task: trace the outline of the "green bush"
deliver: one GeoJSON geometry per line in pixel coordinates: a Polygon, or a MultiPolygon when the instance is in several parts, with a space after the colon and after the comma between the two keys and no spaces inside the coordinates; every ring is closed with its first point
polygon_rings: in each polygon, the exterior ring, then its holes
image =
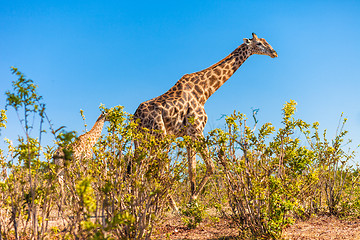
{"type": "MultiPolygon", "coordinates": [[[[283,112],[283,127],[275,132],[275,128],[268,122],[257,130],[247,127],[245,114],[235,113],[230,116],[226,117],[226,130],[216,129],[209,133],[209,142],[214,150],[214,155],[222,168],[223,178],[227,186],[229,203],[233,213],[233,218],[238,225],[244,237],[257,239],[264,238],[280,238],[284,228],[294,222],[294,217],[310,212],[308,202],[314,202],[314,197],[326,193],[327,205],[330,213],[334,214],[335,206],[339,206],[340,200],[348,195],[341,190],[346,185],[350,186],[355,180],[346,181],[345,175],[349,172],[344,168],[352,155],[344,155],[339,145],[343,140],[344,132],[338,135],[332,143],[335,147],[325,159],[329,161],[338,160],[331,163],[331,169],[323,163],[319,164],[319,156],[323,156],[323,152],[312,145],[307,147],[301,143],[300,135],[304,133],[309,141],[315,137],[309,137],[311,126],[303,121],[294,117],[296,103],[292,100],[284,105],[283,112]],[[344,165],[339,165],[340,161],[344,165]],[[320,188],[325,185],[325,189],[320,188]]],[[[317,136],[317,124],[313,124],[314,136],[317,136]]],[[[317,144],[323,144],[316,138],[317,144]]]]}
{"type": "MultiPolygon", "coordinates": [[[[13,91],[6,91],[7,101],[5,109],[0,111],[0,129],[6,127],[7,113],[11,108],[16,112],[24,132],[16,141],[6,140],[8,149],[0,149],[0,239],[34,238],[95,239],[149,239],[158,222],[169,208],[170,198],[181,206],[183,222],[190,228],[196,228],[204,219],[207,208],[214,208],[223,216],[231,216],[241,231],[241,237],[247,239],[280,239],[284,228],[293,222],[296,217],[306,218],[321,212],[343,217],[359,217],[360,201],[359,167],[350,165],[355,156],[353,150],[345,151],[347,133],[344,129],[345,118],[339,125],[337,134],[333,140],[328,140],[325,132],[320,135],[317,122],[311,125],[295,117],[296,103],[292,100],[283,106],[282,128],[277,130],[268,122],[256,130],[256,117],[254,129],[248,126],[246,116],[235,112],[226,118],[225,128],[210,131],[205,138],[194,141],[189,138],[179,139],[172,136],[157,139],[145,129],[140,129],[120,105],[109,109],[100,105],[100,110],[106,113],[109,122],[100,139],[93,149],[94,158],[73,161],[71,148],[66,147],[77,138],[74,131],[64,131],[62,127],[55,130],[46,113],[46,108],[42,98],[37,92],[37,86],[16,69],[12,67],[12,72],[19,78],[13,82],[13,91]],[[214,160],[216,168],[214,174],[197,200],[189,203],[189,186],[186,168],[187,162],[186,149],[189,145],[200,154],[208,154],[214,160]],[[55,165],[52,158],[57,147],[65,149],[64,164],[55,165]],[[41,137],[46,131],[54,136],[55,146],[42,146],[41,137]],[[56,226],[50,225],[50,219],[57,219],[56,226]]],[[[206,165],[198,160],[198,176],[206,172],[206,165]]]]}

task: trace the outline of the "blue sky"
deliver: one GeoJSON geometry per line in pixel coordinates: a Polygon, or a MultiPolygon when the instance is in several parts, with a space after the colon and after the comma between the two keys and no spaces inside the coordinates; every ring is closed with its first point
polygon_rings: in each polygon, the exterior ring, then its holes
{"type": "MultiPolygon", "coordinates": [[[[265,56],[252,55],[241,67],[208,101],[205,106],[209,118],[206,130],[223,126],[223,121],[218,119],[224,114],[230,114],[236,110],[251,116],[251,108],[260,108],[258,115],[260,123],[271,122],[278,128],[281,124],[281,109],[286,100],[294,99],[299,104],[296,116],[310,123],[319,121],[321,129],[328,129],[329,138],[334,136],[341,112],[348,118],[347,130],[355,145],[360,144],[360,59],[360,1],[134,1],[16,1],[0,2],[0,108],[5,108],[5,91],[11,89],[11,82],[16,78],[10,74],[9,66],[16,66],[39,86],[38,90],[47,105],[47,112],[55,127],[67,126],[67,130],[76,130],[80,135],[84,129],[80,109],[84,111],[90,128],[100,113],[98,108],[101,102],[108,107],[123,105],[127,112],[133,113],[140,103],[164,93],[183,75],[204,69],[226,56],[254,32],[268,41],[278,53],[279,57],[275,59],[265,56]]],[[[1,132],[1,138],[15,139],[19,129],[16,115],[10,110],[8,127],[1,132]]],[[[44,141],[51,142],[51,137],[44,141]]]]}

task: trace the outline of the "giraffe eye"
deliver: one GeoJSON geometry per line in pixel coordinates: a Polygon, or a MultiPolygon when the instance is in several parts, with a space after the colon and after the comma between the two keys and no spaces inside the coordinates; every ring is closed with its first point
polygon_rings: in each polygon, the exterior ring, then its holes
{"type": "Polygon", "coordinates": [[[255,45],[261,46],[262,44],[263,43],[259,42],[255,45]]]}

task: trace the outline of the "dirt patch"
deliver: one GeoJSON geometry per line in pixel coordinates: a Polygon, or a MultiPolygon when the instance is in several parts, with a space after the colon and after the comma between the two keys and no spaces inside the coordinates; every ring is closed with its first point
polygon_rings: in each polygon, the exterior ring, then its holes
{"type": "MultiPolygon", "coordinates": [[[[350,220],[342,220],[335,217],[323,216],[316,216],[318,217],[313,217],[306,221],[298,221],[293,225],[287,228],[283,234],[284,239],[293,240],[306,240],[310,239],[321,240],[360,240],[360,219],[350,220]]],[[[203,222],[195,229],[190,229],[184,226],[179,217],[172,216],[167,218],[161,225],[157,227],[153,235],[152,239],[190,240],[200,239],[217,240],[227,240],[238,239],[238,231],[235,224],[229,219],[219,219],[219,221],[215,221],[207,219],[203,222]]]]}
{"type": "Polygon", "coordinates": [[[238,234],[238,230],[231,220],[226,219],[222,219],[214,220],[206,219],[195,229],[190,229],[185,226],[184,225],[179,217],[169,217],[163,224],[158,227],[153,235],[152,239],[173,239],[180,240],[187,239],[185,240],[206,239],[237,239],[235,238],[238,234]]]}
{"type": "Polygon", "coordinates": [[[305,240],[309,239],[324,240],[336,240],[340,239],[353,240],[360,240],[360,219],[346,220],[342,220],[335,217],[323,216],[318,217],[313,217],[306,221],[299,221],[294,224],[286,229],[283,236],[290,240],[305,240]]]}

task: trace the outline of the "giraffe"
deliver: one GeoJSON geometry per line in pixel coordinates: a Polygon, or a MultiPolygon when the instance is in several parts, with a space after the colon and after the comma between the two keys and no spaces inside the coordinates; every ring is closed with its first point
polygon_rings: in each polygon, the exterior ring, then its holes
{"type": "MultiPolygon", "coordinates": [[[[92,149],[98,140],[101,135],[104,123],[107,119],[107,113],[102,113],[98,118],[95,123],[91,130],[79,136],[75,141],[64,148],[60,147],[56,150],[53,156],[54,163],[59,166],[63,168],[65,159],[67,159],[66,155],[66,151],[72,153],[70,159],[75,161],[79,161],[83,159],[91,159],[93,155],[92,149]]],[[[62,194],[63,193],[64,183],[64,169],[61,169],[58,176],[62,194]]],[[[60,200],[63,202],[63,199],[60,200]]]]}
{"type": "MultiPolygon", "coordinates": [[[[201,71],[190,74],[185,74],[176,84],[163,94],[140,104],[134,114],[134,119],[138,119],[139,127],[150,129],[159,137],[169,134],[179,137],[188,136],[194,139],[204,138],[203,131],[207,121],[207,117],[204,106],[208,98],[227,81],[244,62],[253,54],[267,55],[273,58],[278,56],[276,51],[270,46],[264,38],[258,38],[254,32],[252,39],[244,38],[244,42],[226,57],[213,65],[201,71]]],[[[214,171],[214,164],[211,159],[207,158],[207,153],[201,155],[206,165],[206,170],[205,175],[200,182],[199,186],[196,188],[195,176],[196,174],[196,153],[189,146],[187,149],[188,165],[188,173],[190,182],[191,194],[191,201],[195,200],[214,171]]]]}
{"type": "MultiPolygon", "coordinates": [[[[101,135],[104,123],[106,120],[106,114],[102,113],[98,118],[95,123],[91,130],[81,135],[72,143],[68,146],[65,148],[72,151],[72,159],[75,160],[88,159],[92,158],[92,149],[101,135]]],[[[59,160],[63,160],[64,156],[64,152],[62,147],[59,147],[55,152],[54,157],[53,155],[54,161],[54,163],[58,165],[62,165],[63,164],[59,162],[59,160]]]]}

